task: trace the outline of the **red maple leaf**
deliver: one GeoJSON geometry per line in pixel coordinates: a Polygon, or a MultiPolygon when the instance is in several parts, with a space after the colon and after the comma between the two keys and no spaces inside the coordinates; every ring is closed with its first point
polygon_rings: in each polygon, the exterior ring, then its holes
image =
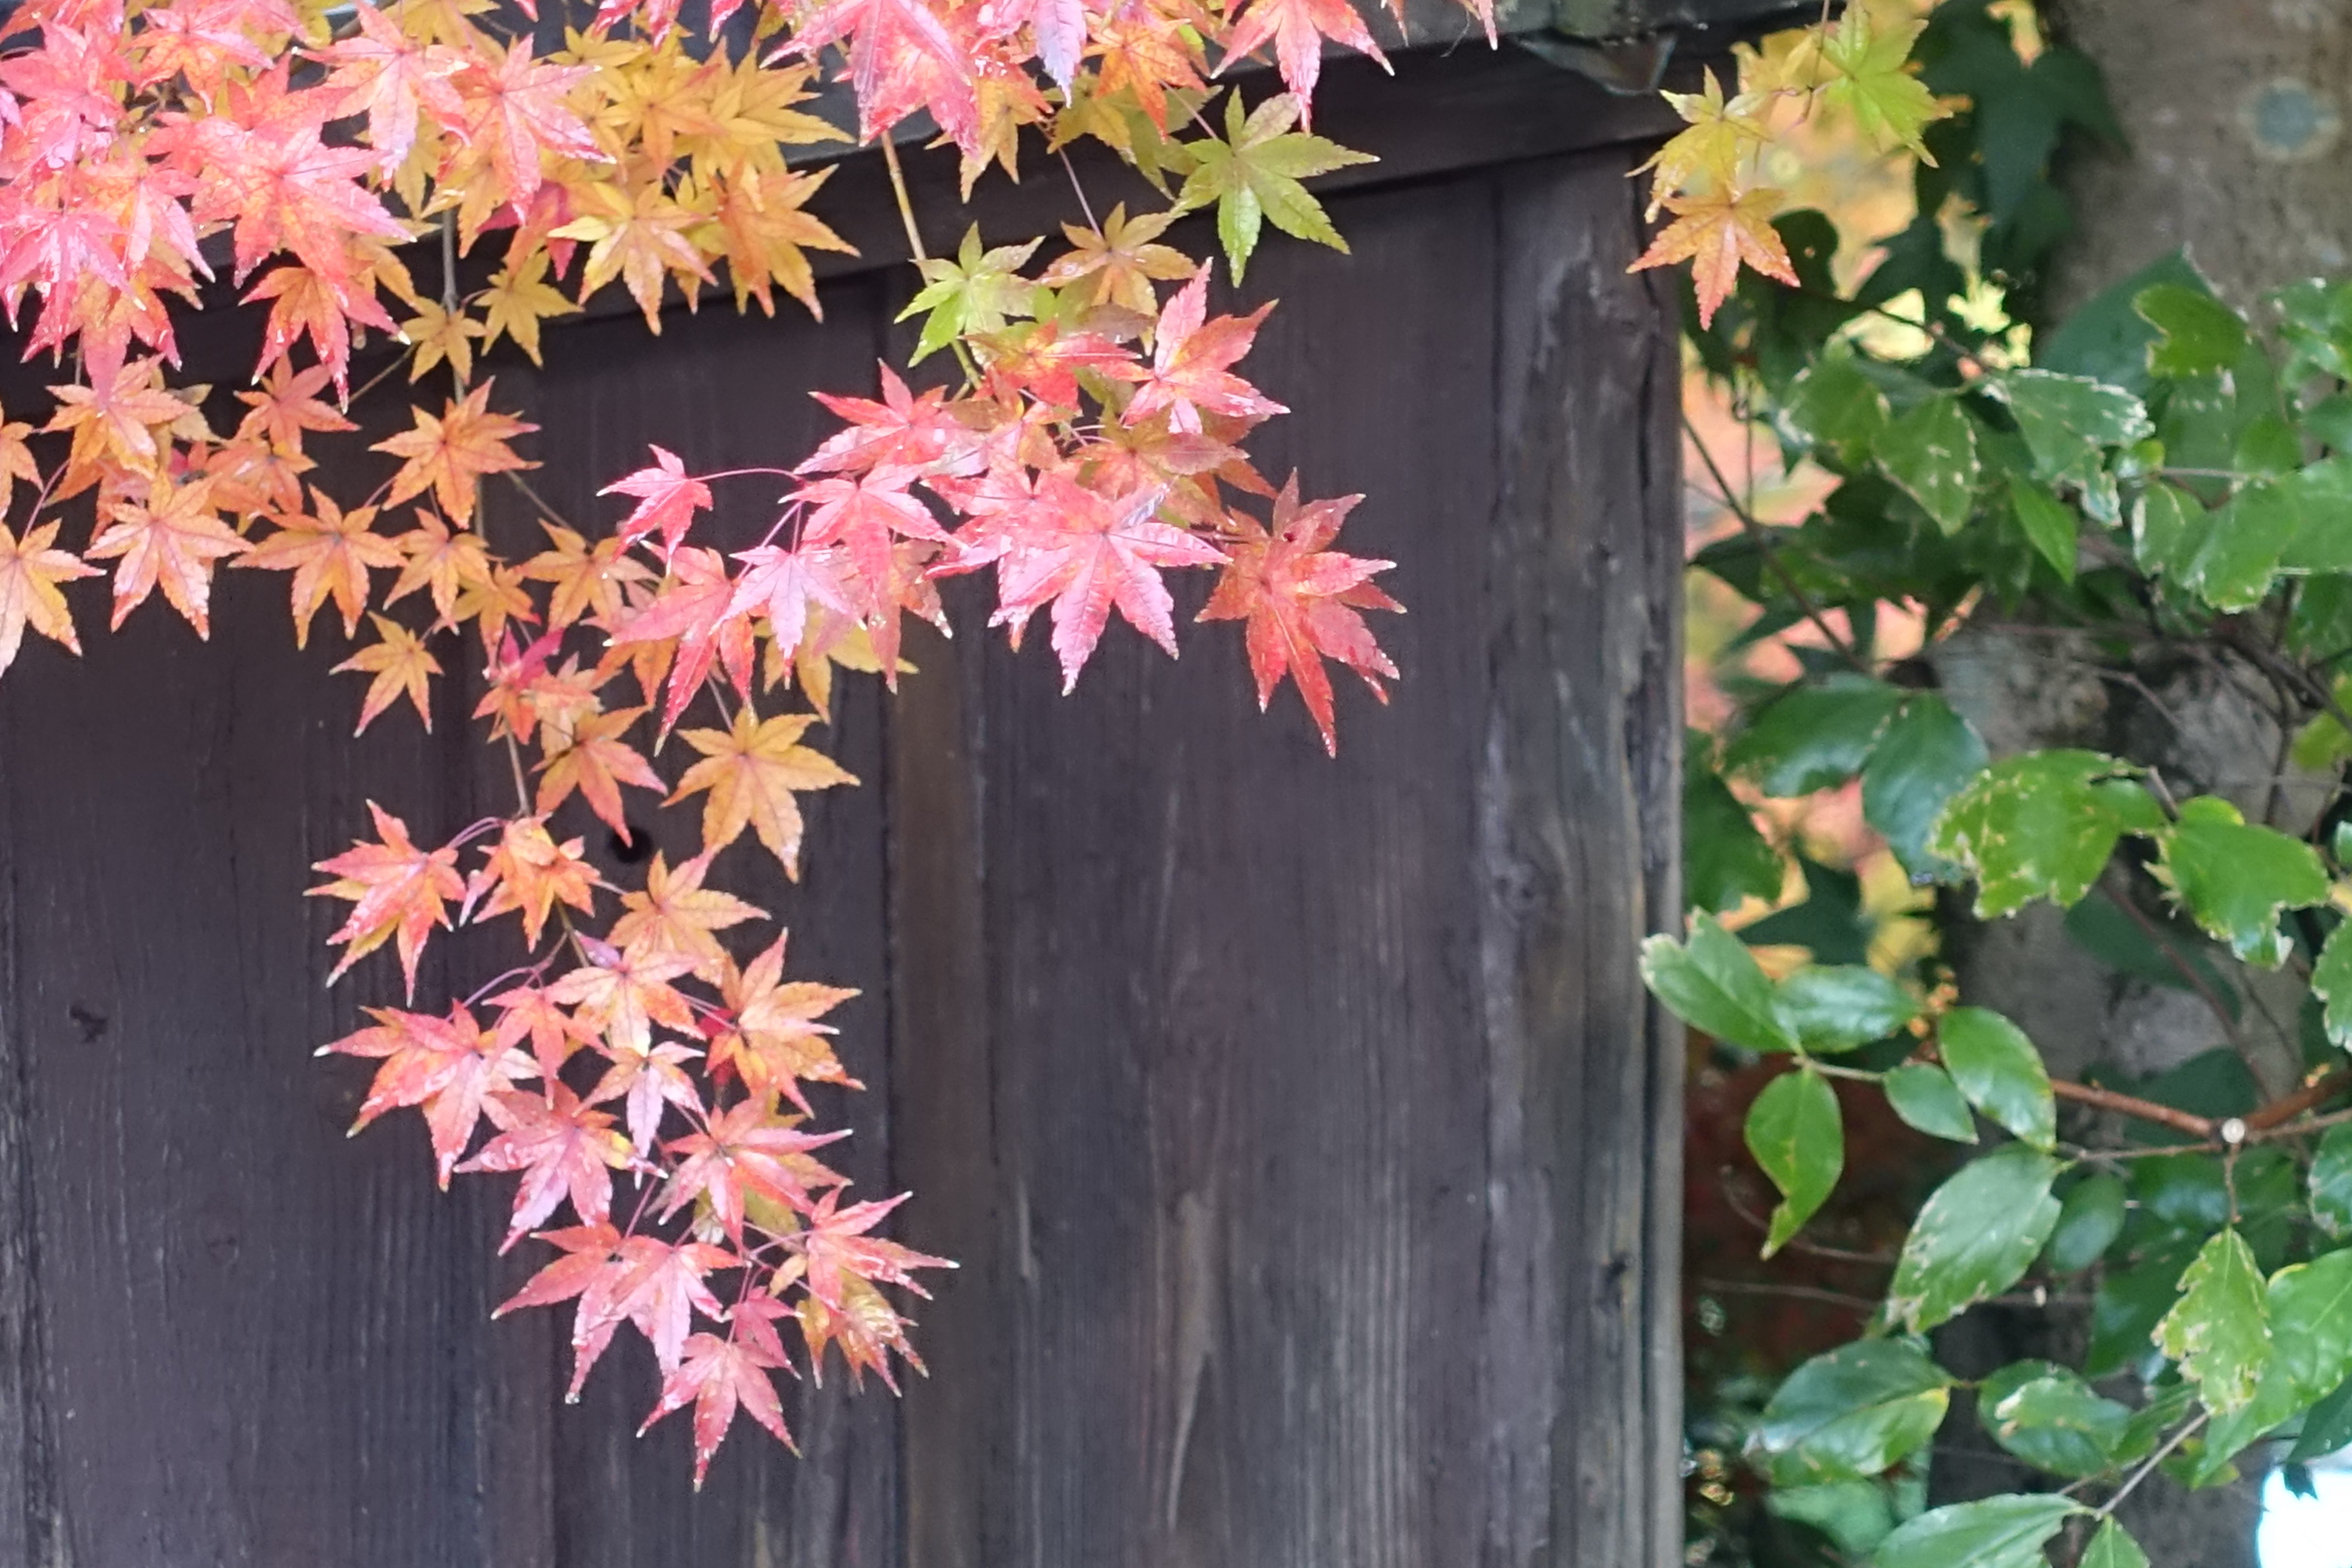
{"type": "Polygon", "coordinates": [[[1173,430],[1200,433],[1204,413],[1254,422],[1288,411],[1228,369],[1248,352],[1271,303],[1246,317],[1206,318],[1206,295],[1211,268],[1205,263],[1163,308],[1156,328],[1152,365],[1109,365],[1108,374],[1141,384],[1121,416],[1130,426],[1166,410],[1173,430]]]}
{"type": "Polygon", "coordinates": [[[361,31],[316,51],[312,57],[334,68],[321,88],[338,95],[333,112],[336,118],[366,115],[368,141],[374,151],[379,172],[388,175],[398,169],[415,142],[420,108],[446,121],[455,121],[464,106],[447,79],[467,64],[465,56],[445,46],[417,43],[365,0],[356,0],[353,9],[361,31]]]}
{"type": "Polygon", "coordinates": [[[1252,0],[1225,41],[1226,56],[1219,73],[1272,40],[1284,85],[1298,100],[1301,124],[1307,124],[1312,94],[1319,75],[1323,41],[1327,37],[1368,56],[1386,68],[1387,60],[1349,0],[1252,0]]]}
{"type": "Polygon", "coordinates": [[[798,649],[805,635],[812,605],[850,618],[856,615],[844,574],[847,563],[844,550],[827,546],[791,549],[766,544],[734,554],[748,568],[736,583],[730,612],[740,614],[760,613],[769,619],[773,645],[781,649],[798,649]]]}
{"type": "Polygon", "coordinates": [[[623,549],[651,533],[659,532],[663,556],[673,555],[697,511],[712,507],[713,495],[706,482],[688,473],[680,458],[661,446],[649,444],[656,464],[633,472],[602,489],[599,495],[622,494],[637,498],[638,503],[616,531],[623,549]]]}
{"type": "Polygon", "coordinates": [[[746,1195],[756,1194],[806,1214],[814,1206],[808,1190],[812,1177],[824,1167],[797,1156],[848,1136],[845,1130],[818,1134],[803,1133],[774,1116],[760,1100],[747,1100],[709,1121],[704,1130],[667,1144],[667,1152],[684,1157],[672,1174],[660,1214],[665,1219],[708,1194],[713,1214],[730,1237],[740,1243],[746,1195]]]}
{"type": "Polygon", "coordinates": [[[1402,611],[1402,607],[1369,580],[1394,563],[1326,551],[1350,510],[1363,498],[1352,496],[1299,505],[1295,473],[1276,499],[1271,533],[1247,518],[1234,517],[1241,539],[1230,544],[1227,567],[1197,620],[1246,620],[1245,640],[1262,711],[1286,673],[1292,676],[1329,752],[1337,755],[1332,692],[1322,661],[1328,657],[1357,671],[1379,699],[1387,700],[1381,678],[1396,679],[1397,672],[1358,611],[1367,608],[1402,611]]]}
{"type": "Polygon", "coordinates": [[[632,1152],[625,1138],[613,1128],[614,1117],[587,1107],[569,1087],[556,1079],[547,1084],[549,1098],[512,1091],[488,1096],[483,1110],[501,1131],[473,1157],[455,1168],[464,1172],[523,1173],[502,1253],[548,1218],[567,1197],[580,1220],[593,1226],[610,1218],[611,1171],[629,1166],[632,1152]]]}
{"type": "Polygon", "coordinates": [[[978,471],[982,437],[959,416],[964,405],[947,403],[944,388],[933,387],[915,395],[887,363],[880,366],[882,401],[818,393],[811,395],[851,426],[826,438],[795,471],[802,474],[863,472],[878,468],[906,468],[928,476],[978,471]]]}
{"type": "Polygon", "coordinates": [[[351,1131],[356,1133],[388,1110],[422,1105],[434,1149],[440,1185],[446,1190],[451,1173],[470,1141],[488,1096],[512,1090],[518,1081],[536,1075],[531,1058],[483,1033],[467,1009],[455,1005],[446,1019],[387,1008],[367,1009],[376,1024],[320,1047],[320,1051],[383,1060],[351,1131]]]}
{"type": "MultiPolygon", "coordinates": [[[[772,1350],[745,1333],[723,1340],[710,1333],[696,1333],[686,1341],[681,1363],[665,1378],[657,1404],[640,1426],[639,1435],[690,1401],[694,1404],[695,1489],[701,1487],[710,1460],[726,1436],[739,1406],[785,1446],[798,1451],[784,1421],[771,1372],[787,1366],[779,1350],[772,1350]]],[[[730,1316],[740,1326],[748,1310],[758,1301],[782,1310],[781,1306],[756,1297],[738,1306],[730,1316]]]]}
{"type": "Polygon", "coordinates": [[[457,849],[447,846],[427,852],[415,847],[404,823],[371,801],[367,803],[382,842],[362,842],[341,855],[315,864],[314,869],[330,874],[335,880],[309,891],[310,896],[330,896],[354,900],[354,909],[329,942],[351,944],[330,977],[331,984],[361,957],[395,937],[409,996],[414,996],[417,962],[432,926],[449,927],[446,904],[463,897],[463,883],[457,870],[457,849]]]}
{"type": "Polygon", "coordinates": [[[1052,641],[1065,676],[1065,692],[1071,690],[1116,607],[1127,620],[1172,656],[1176,653],[1170,595],[1160,575],[1160,568],[1215,564],[1225,559],[1214,547],[1178,528],[1154,520],[1164,492],[1154,487],[1108,500],[1056,471],[1044,476],[1037,503],[1021,510],[1001,569],[1000,605],[991,624],[1011,623],[1015,642],[1031,614],[1050,603],[1054,626],[1052,641]]]}
{"type": "Polygon", "coordinates": [[[892,537],[943,542],[949,537],[924,502],[906,489],[917,474],[908,468],[877,468],[853,479],[836,478],[815,480],[786,499],[809,506],[801,538],[802,548],[842,544],[856,575],[849,585],[861,614],[870,618],[887,615],[894,605],[892,537]]]}
{"type": "Polygon", "coordinates": [[[520,218],[542,182],[542,154],[603,163],[610,161],[589,129],[566,101],[576,84],[593,74],[594,67],[534,63],[530,37],[515,37],[505,56],[493,66],[474,62],[452,79],[464,103],[453,129],[483,156],[506,195],[506,205],[520,218]]]}
{"type": "Polygon", "coordinates": [[[811,58],[828,46],[848,38],[849,76],[860,110],[860,140],[869,141],[917,110],[928,110],[942,132],[969,153],[979,146],[978,70],[970,49],[926,0],[832,0],[804,17],[785,50],[811,58]]]}
{"type": "Polygon", "coordinates": [[[872,1283],[895,1283],[929,1297],[910,1271],[919,1268],[953,1268],[955,1264],[866,1234],[910,1194],[836,1209],[839,1189],[826,1192],[809,1213],[805,1228],[784,1238],[788,1247],[804,1261],[809,1292],[835,1312],[845,1309],[848,1277],[872,1283]]]}
{"type": "Polygon", "coordinates": [[[676,641],[660,728],[666,735],[700,689],[715,660],[721,665],[739,695],[749,697],[754,648],[750,613],[740,605],[736,585],[727,575],[723,559],[714,551],[695,547],[681,551],[671,560],[671,575],[643,610],[625,622],[612,636],[612,647],[676,641]]]}

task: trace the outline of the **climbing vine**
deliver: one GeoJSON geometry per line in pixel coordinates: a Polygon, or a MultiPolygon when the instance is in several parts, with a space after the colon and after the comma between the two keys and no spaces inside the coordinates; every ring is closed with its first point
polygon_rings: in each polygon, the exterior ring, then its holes
{"type": "Polygon", "coordinates": [[[2192,1489],[2228,1480],[2257,1458],[2294,1467],[2352,1445],[2352,286],[2313,280],[2239,310],[2177,257],[2116,283],[2056,323],[2042,317],[2042,267],[2067,224],[2052,164],[2069,139],[2115,135],[2089,63],[2041,37],[2023,6],[1949,0],[1923,19],[1865,6],[1746,55],[1738,81],[1674,99],[1690,128],[1655,160],[1656,199],[1673,218],[1643,264],[1692,259],[1691,342],[1697,364],[1807,498],[1784,519],[1757,502],[1748,456],[1693,422],[1694,479],[1727,521],[1693,568],[1747,605],[1716,725],[1692,735],[1685,795],[1687,931],[1649,942],[1643,972],[1654,992],[1754,1083],[1743,1142],[1777,1204],[1755,1217],[1761,1253],[1818,1252],[1867,1285],[1813,1294],[1851,1310],[1853,1331],[1763,1392],[1734,1436],[1738,1460],[1819,1558],[1895,1568],[2145,1564],[2121,1515],[2156,1473],[2192,1489]],[[2083,1042],[2039,1039],[1981,999],[1947,953],[1954,936],[2047,903],[2090,973],[2193,998],[2216,1048],[2161,1075],[2068,1074],[2083,1042]],[[1762,176],[1811,117],[1843,115],[1852,133],[1915,160],[1916,219],[1841,278],[1834,226],[1784,205],[1762,176]],[[2104,747],[2045,747],[1994,701],[1944,683],[1971,639],[2006,638],[2142,706],[2148,722],[2111,724],[2104,747]],[[1849,1125],[1898,1122],[1944,1154],[1884,1254],[1818,1229],[1846,1171],[1849,1125]],[[1797,803],[1842,802],[1915,892],[1896,920],[1911,938],[1871,942],[1851,879],[1800,831],[1797,803]],[[2226,691],[2274,744],[2221,764],[2182,763],[2159,685],[2182,669],[2226,691]],[[1958,1372],[1941,1331],[1966,1312],[1999,1309],[2082,1323],[2074,1354],[1958,1372]],[[1928,1510],[1922,1486],[1966,1419],[2008,1460],[2007,1485],[1928,1510]]]}

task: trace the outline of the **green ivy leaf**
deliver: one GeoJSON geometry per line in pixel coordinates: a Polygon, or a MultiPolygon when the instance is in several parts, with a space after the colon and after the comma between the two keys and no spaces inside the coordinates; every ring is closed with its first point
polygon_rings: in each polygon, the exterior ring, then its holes
{"type": "Polygon", "coordinates": [[[2142,568],[2152,573],[2169,574],[2178,570],[2192,536],[2200,538],[2206,509],[2196,498],[2176,485],[2161,480],[2149,484],[2135,504],[2131,516],[2134,559],[2142,568]]]}
{"type": "Polygon", "coordinates": [[[1241,92],[1237,89],[1227,96],[1224,139],[1213,136],[1182,144],[1194,162],[1175,204],[1181,211],[1216,205],[1218,232],[1236,286],[1241,282],[1265,221],[1295,237],[1315,241],[1346,253],[1349,247],[1301,181],[1350,165],[1376,162],[1376,158],[1318,137],[1291,131],[1300,119],[1299,102],[1286,93],[1268,98],[1244,118],[1241,92]]]}
{"type": "Polygon", "coordinates": [[[1917,1216],[1903,1247],[1886,1304],[1888,1314],[1916,1332],[1932,1328],[2014,1283],[2042,1248],[2054,1226],[2062,1206],[2050,1190],[2062,1167],[2058,1162],[2022,1144],[2009,1143],[1965,1165],[1932,1194],[1917,1216]]]}
{"type": "Polygon", "coordinates": [[[2108,1517],[2091,1541],[2078,1564],[2078,1568],[2150,1568],[2149,1561],[2137,1542],[2115,1518],[2108,1517]]]}
{"type": "Polygon", "coordinates": [[[2171,571],[2173,578],[2209,605],[2226,610],[2242,610],[2260,603],[2269,592],[2285,550],[2303,528],[2303,515],[2289,487],[2267,479],[2244,484],[2222,507],[2190,517],[2187,531],[2176,548],[2171,571]]]}
{"type": "Polygon", "coordinates": [[[1919,505],[1947,536],[1956,533],[1971,515],[1980,468],[1974,425],[1956,395],[1939,395],[1924,401],[1896,419],[1874,444],[1873,454],[1885,473],[1919,505]]]}
{"type": "Polygon", "coordinates": [[[2248,340],[2244,323],[2235,311],[2209,292],[2164,282],[2142,290],[2133,303],[2137,312],[2158,330],[2159,339],[2148,346],[2147,356],[2150,373],[2167,378],[2225,372],[2233,366],[2248,340]]]}
{"type": "Polygon", "coordinates": [[[1790,1375],[1771,1397],[1749,1438],[1749,1455],[1779,1487],[1869,1478],[1879,1474],[1913,1453],[1931,1437],[1946,1413],[1952,1380],[1920,1350],[1902,1340],[1877,1339],[1853,1342],[1810,1360],[1790,1375]]]}
{"type": "Polygon", "coordinates": [[[2311,988],[2326,1004],[2323,1016],[2327,1037],[2336,1047],[2352,1048],[2352,919],[2339,923],[2323,947],[2312,973],[2311,988]]]}
{"type": "Polygon", "coordinates": [[[1927,842],[1937,817],[1950,798],[1987,767],[1986,747],[1973,727],[1936,693],[1920,691],[1906,699],[1900,710],[1882,732],[1862,773],[1864,821],[1880,834],[1915,884],[1956,877],[1958,868],[1927,851],[1927,842]]]}
{"type": "Polygon", "coordinates": [[[2105,450],[2137,442],[2154,432],[2141,400],[2125,390],[2084,378],[2039,370],[2017,370],[1988,378],[1987,388],[2009,406],[2032,459],[2035,477],[2053,483],[2070,483],[2087,490],[2101,481],[2105,450]]]}
{"type": "Polygon", "coordinates": [[[2035,1148],[2049,1152],[2055,1143],[2055,1108],[2050,1082],[2041,1054],[2021,1030],[2002,1016],[1982,1008],[1962,1007],[1950,1010],[1938,1024],[1938,1039],[1943,1063],[1959,1089],[1978,1110],[2035,1148]]]}
{"type": "Polygon", "coordinates": [[[2009,913],[2034,898],[2047,898],[2063,907],[2078,901],[2096,879],[2124,832],[2152,833],[2164,826],[2163,815],[2142,785],[2117,775],[2131,771],[2129,765],[2093,752],[2059,750],[2026,753],[1997,763],[1948,803],[1929,837],[1929,849],[1968,867],[1979,881],[1975,912],[1984,919],[2009,913]]]}
{"type": "Polygon", "coordinates": [[[2037,484],[2021,475],[2009,476],[2008,492],[2011,511],[2027,540],[2066,584],[2074,582],[2076,570],[2076,524],[2074,510],[2037,484]]]}
{"type": "Polygon", "coordinates": [[[1726,770],[1752,777],[1769,796],[1791,797],[1842,784],[1860,772],[1903,696],[1895,688],[1855,676],[1841,676],[1817,685],[1792,688],[1762,708],[1725,751],[1726,770]]]}
{"type": "Polygon", "coordinates": [[[2330,882],[2317,853],[2310,845],[2269,828],[2245,824],[2236,806],[2219,797],[2200,796],[2181,804],[2179,822],[2155,835],[2161,856],[2153,869],[2210,936],[2227,942],[2242,960],[2273,969],[2284,963],[2288,947],[2278,928],[2283,910],[2326,901],[2330,882]]]}
{"type": "Polygon", "coordinates": [[[983,250],[976,223],[967,231],[955,259],[933,258],[919,264],[926,283],[897,318],[902,321],[919,314],[926,317],[912,360],[917,363],[964,334],[1000,331],[1010,319],[1028,316],[1036,293],[1034,285],[1017,275],[1043,241],[1034,239],[1022,245],[983,250]]]}
{"type": "Polygon", "coordinates": [[[2022,1362],[1997,1372],[1979,1388],[1979,1416],[1988,1434],[2006,1450],[2034,1466],[2072,1479],[2095,1475],[2108,1468],[2126,1435],[2132,1413],[2128,1407],[2096,1394],[2078,1373],[2048,1362],[2022,1362]]]}
{"type": "Polygon", "coordinates": [[[1763,1051],[1794,1051],[1798,1041],[1777,1012],[1775,991],[1746,945],[1709,916],[1703,914],[1694,919],[1687,944],[1662,935],[1650,937],[1642,946],[1642,977],[1652,991],[1683,1021],[1727,1043],[1763,1051]]]}
{"type": "Polygon", "coordinates": [[[1851,1050],[1897,1033],[1920,1014],[1919,1004],[1891,979],[1864,965],[1813,965],[1799,969],[1779,984],[1778,1010],[1807,1051],[1827,1054],[1851,1050]]]}
{"type": "Polygon", "coordinates": [[[2126,1190],[2121,1179],[2110,1173],[2098,1173],[2076,1184],[2063,1199],[2060,1215],[2044,1257],[2053,1271],[2071,1274],[2088,1268],[2101,1258],[2122,1232],[2126,1215],[2126,1190]]]}
{"type": "Polygon", "coordinates": [[[1874,1560],[1875,1568],[2046,1568],[2042,1547],[2062,1529],[2068,1519],[2088,1510],[2070,1499],[2049,1494],[2011,1494],[1936,1508],[1905,1523],[1883,1542],[1874,1560]]]}
{"type": "Polygon", "coordinates": [[[1685,759],[1684,797],[1684,869],[1685,903],[1689,908],[1715,912],[1735,908],[1751,897],[1770,900],[1780,893],[1785,875],[1783,862],[1756,826],[1752,816],[1707,763],[1703,737],[1694,731],[1685,759]]]}
{"type": "Polygon", "coordinates": [[[2339,1238],[2352,1234],[2352,1122],[2330,1128],[2319,1142],[2308,1176],[2309,1204],[2312,1218],[2327,1235],[2339,1238]]]}
{"type": "Polygon", "coordinates": [[[2200,1398],[2217,1417],[2225,1417],[2252,1401],[2271,1344],[2263,1282],[2248,1245],[2236,1229],[2228,1227],[2208,1240],[2179,1280],[2179,1299],[2157,1328],[2153,1339],[2164,1354],[2180,1364],[2184,1375],[2197,1384],[2200,1398]]]}
{"type": "Polygon", "coordinates": [[[2352,1249],[2326,1254],[2311,1261],[2282,1268],[2270,1279],[2263,1299],[2270,1342],[2254,1394],[2242,1408],[2216,1418],[2209,1428],[2200,1474],[2214,1475],[2250,1443],[2305,1409],[2352,1377],[2352,1249]]]}
{"type": "Polygon", "coordinates": [[[1832,1191],[1844,1163],[1842,1117],[1835,1093],[1824,1077],[1806,1067],[1773,1079],[1752,1102],[1745,1125],[1745,1141],[1759,1167],[1784,1196],[1774,1211],[1761,1257],[1771,1258],[1810,1219],[1832,1191]]]}
{"type": "Polygon", "coordinates": [[[1966,1100],[1944,1068],[1930,1064],[1906,1063],[1890,1069],[1880,1081],[1890,1106],[1905,1123],[1931,1136],[1964,1143],[1978,1142],[1974,1117],[1966,1100]]]}
{"type": "Polygon", "coordinates": [[[1880,442],[1890,418],[1885,392],[1857,366],[1851,352],[1831,352],[1825,353],[1795,379],[1781,407],[1781,423],[1819,447],[1843,467],[1855,469],[1864,463],[1880,442]]]}

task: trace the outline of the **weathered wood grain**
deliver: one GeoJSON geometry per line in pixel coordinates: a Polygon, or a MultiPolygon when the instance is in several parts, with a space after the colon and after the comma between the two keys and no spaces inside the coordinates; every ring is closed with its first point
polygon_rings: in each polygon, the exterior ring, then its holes
{"type": "MultiPolygon", "coordinates": [[[[1268,428],[1261,460],[1319,493],[1368,491],[1347,547],[1392,558],[1412,614],[1380,628],[1408,675],[1388,710],[1343,692],[1341,759],[1327,762],[1292,691],[1257,716],[1233,628],[1191,628],[1181,666],[1118,629],[1066,701],[1042,645],[1010,654],[959,584],[955,643],[920,637],[899,700],[852,685],[824,741],[866,784],[811,800],[810,862],[799,885],[762,872],[740,889],[792,924],[793,969],[866,991],[841,1012],[843,1058],[874,1090],[840,1099],[862,1193],[917,1189],[898,1234],[965,1264],[917,1314],[932,1373],[905,1398],[798,1387],[786,1400],[806,1457],[739,1436],[693,1497],[683,1421],[630,1437],[655,1391],[649,1363],[622,1352],[565,1407],[562,1316],[487,1317],[535,1263],[528,1246],[499,1260],[503,1183],[436,1193],[413,1118],[343,1140],[368,1068],[308,1057],[398,986],[388,957],[321,992],[321,942],[339,911],[299,894],[378,799],[436,837],[504,802],[504,767],[465,734],[473,672],[450,681],[431,738],[396,713],[355,744],[338,634],[289,658],[279,577],[226,573],[210,647],[154,605],[77,662],[37,642],[0,686],[0,1563],[484,1568],[991,1568],[1665,1563],[1675,1558],[1674,1042],[1633,980],[1633,944],[1675,909],[1676,506],[1672,312],[1623,267],[1638,240],[1625,124],[1576,155],[1555,126],[1487,127],[1432,162],[1402,113],[1387,175],[1334,197],[1355,257],[1271,242],[1252,268],[1250,295],[1282,298],[1252,364],[1295,416],[1268,428]]],[[[702,468],[793,461],[819,429],[809,387],[868,388],[905,284],[879,251],[826,285],[827,324],[671,312],[659,340],[621,319],[551,328],[548,371],[504,363],[499,390],[541,425],[532,488],[573,521],[612,515],[593,492],[649,439],[702,468]]],[[[727,487],[711,537],[737,548],[765,530],[772,491],[758,481],[727,487]]],[[[463,943],[427,963],[426,995],[488,978],[508,957],[463,943]]],[[[520,549],[538,512],[516,489],[492,486],[487,528],[520,549]]],[[[1041,223],[1066,193],[1007,209],[1007,224],[1041,223]]]]}

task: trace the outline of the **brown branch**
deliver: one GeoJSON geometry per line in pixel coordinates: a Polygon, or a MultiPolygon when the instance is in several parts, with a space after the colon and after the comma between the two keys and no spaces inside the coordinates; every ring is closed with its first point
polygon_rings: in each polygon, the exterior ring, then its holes
{"type": "Polygon", "coordinates": [[[2301,1089],[2259,1109],[2243,1119],[2249,1133],[2274,1129],[2352,1087],[2352,1069],[2336,1069],[2301,1089]]]}
{"type": "Polygon", "coordinates": [[[2052,1080],[2051,1089],[2057,1098],[2162,1125],[2199,1140],[2214,1137],[2214,1124],[2210,1119],[2140,1098],[2094,1086],[2064,1080],[2052,1080]]]}

